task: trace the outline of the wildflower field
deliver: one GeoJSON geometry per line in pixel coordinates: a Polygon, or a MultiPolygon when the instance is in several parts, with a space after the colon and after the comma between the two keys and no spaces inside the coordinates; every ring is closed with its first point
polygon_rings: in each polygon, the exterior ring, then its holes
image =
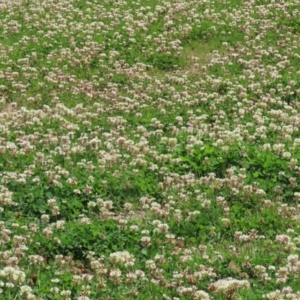
{"type": "Polygon", "coordinates": [[[202,300],[213,299],[222,300],[300,299],[300,129],[300,0],[148,0],[0,0],[0,299],[72,300],[131,299],[202,300]]]}

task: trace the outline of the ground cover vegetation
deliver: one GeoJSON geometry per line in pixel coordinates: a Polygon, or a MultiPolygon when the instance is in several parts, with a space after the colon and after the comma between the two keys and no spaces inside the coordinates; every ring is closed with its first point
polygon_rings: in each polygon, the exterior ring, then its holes
{"type": "Polygon", "coordinates": [[[300,162],[300,80],[300,0],[258,0],[244,1],[168,0],[158,1],[66,0],[20,1],[2,0],[0,4],[0,291],[0,299],[174,299],[300,299],[299,260],[300,234],[300,191],[299,186],[300,162]]]}

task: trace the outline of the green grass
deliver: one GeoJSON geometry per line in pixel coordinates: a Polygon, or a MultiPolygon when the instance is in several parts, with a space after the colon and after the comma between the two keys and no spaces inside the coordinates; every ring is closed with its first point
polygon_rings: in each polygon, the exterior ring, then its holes
{"type": "Polygon", "coordinates": [[[299,5],[296,0],[277,4],[273,1],[165,1],[88,1],[3,2],[0,11],[0,299],[62,299],[192,299],[288,299],[286,290],[296,299],[299,293],[299,178],[299,23],[299,5]]]}

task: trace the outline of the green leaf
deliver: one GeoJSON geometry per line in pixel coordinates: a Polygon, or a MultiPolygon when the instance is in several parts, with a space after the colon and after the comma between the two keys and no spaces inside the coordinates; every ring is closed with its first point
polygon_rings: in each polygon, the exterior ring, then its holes
{"type": "Polygon", "coordinates": [[[254,172],[253,175],[254,178],[258,178],[261,174],[260,172],[254,172]]]}

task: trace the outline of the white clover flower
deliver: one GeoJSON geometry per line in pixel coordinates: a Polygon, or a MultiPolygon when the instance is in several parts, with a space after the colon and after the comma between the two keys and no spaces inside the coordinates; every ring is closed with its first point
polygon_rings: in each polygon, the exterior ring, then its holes
{"type": "Polygon", "coordinates": [[[211,298],[208,293],[204,292],[206,291],[199,290],[195,292],[193,298],[195,300],[210,300],[211,298]]]}
{"type": "Polygon", "coordinates": [[[122,272],[118,269],[114,269],[112,270],[111,270],[109,275],[111,276],[109,277],[113,277],[117,278],[121,276],[122,274],[122,272]]]}
{"type": "Polygon", "coordinates": [[[32,292],[32,288],[30,286],[24,285],[25,286],[21,286],[20,289],[21,296],[23,296],[25,294],[32,292]]]}
{"type": "Polygon", "coordinates": [[[282,157],[288,159],[291,157],[291,153],[286,151],[284,153],[283,151],[282,157]]]}
{"type": "Polygon", "coordinates": [[[148,247],[152,246],[151,245],[151,238],[148,236],[142,236],[141,241],[142,246],[147,248],[148,247]]]}
{"type": "Polygon", "coordinates": [[[71,291],[69,290],[62,290],[60,293],[61,296],[71,296],[71,291]]]}
{"type": "Polygon", "coordinates": [[[119,251],[110,254],[109,259],[112,264],[122,264],[126,266],[133,264],[134,264],[135,259],[134,256],[127,251],[119,251]]]}
{"type": "Polygon", "coordinates": [[[129,227],[130,231],[137,232],[139,229],[140,228],[136,225],[132,225],[129,227]]]}
{"type": "Polygon", "coordinates": [[[239,280],[231,278],[225,278],[227,279],[222,279],[210,284],[209,289],[211,291],[217,294],[232,295],[237,291],[240,290],[245,289],[249,289],[250,285],[249,281],[245,280],[239,280]]]}

